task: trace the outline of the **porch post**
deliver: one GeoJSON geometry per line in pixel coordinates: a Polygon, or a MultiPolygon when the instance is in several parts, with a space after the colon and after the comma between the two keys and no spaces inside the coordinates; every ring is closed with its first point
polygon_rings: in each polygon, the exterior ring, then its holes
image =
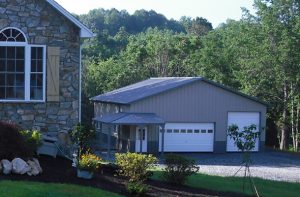
{"type": "Polygon", "coordinates": [[[122,145],[120,145],[121,143],[120,137],[121,133],[121,125],[118,125],[117,128],[118,133],[117,138],[117,150],[120,151],[121,149],[119,148],[122,148],[122,145]]]}
{"type": "Polygon", "coordinates": [[[142,141],[143,137],[142,134],[143,136],[143,131],[144,127],[142,124],[140,127],[139,134],[140,140],[139,138],[140,142],[140,153],[142,153],[143,144],[142,141]]]}
{"type": "Polygon", "coordinates": [[[99,122],[99,131],[100,135],[99,133],[100,138],[99,136],[100,144],[100,148],[101,150],[103,141],[102,136],[102,122],[99,122]]]}
{"type": "Polygon", "coordinates": [[[110,152],[111,140],[111,129],[112,125],[110,124],[109,126],[107,138],[107,152],[108,158],[110,158],[110,154],[111,150],[110,152]]]}
{"type": "Polygon", "coordinates": [[[162,128],[162,137],[161,150],[161,154],[163,157],[164,153],[164,140],[165,130],[165,126],[163,123],[162,128]]]}

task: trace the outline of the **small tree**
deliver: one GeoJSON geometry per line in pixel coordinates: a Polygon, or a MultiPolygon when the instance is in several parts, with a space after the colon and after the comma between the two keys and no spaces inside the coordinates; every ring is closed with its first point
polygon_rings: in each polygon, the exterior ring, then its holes
{"type": "Polygon", "coordinates": [[[90,141],[96,134],[95,130],[87,126],[81,124],[77,124],[71,133],[71,137],[74,144],[78,147],[77,149],[77,153],[74,153],[73,164],[71,165],[76,166],[78,163],[79,158],[80,160],[81,154],[83,154],[88,153],[90,145],[90,141]]]}
{"type": "Polygon", "coordinates": [[[230,126],[229,125],[228,132],[229,137],[233,139],[235,144],[239,150],[243,153],[244,153],[243,162],[244,163],[251,162],[250,155],[251,152],[255,147],[256,142],[260,135],[260,131],[256,131],[257,129],[256,125],[253,124],[244,128],[244,130],[240,131],[238,126],[234,124],[230,126]]]}
{"type": "Polygon", "coordinates": [[[254,183],[251,177],[250,168],[251,160],[250,156],[251,152],[255,147],[256,142],[260,135],[260,131],[257,131],[257,126],[253,124],[249,126],[244,127],[241,131],[238,126],[234,124],[228,127],[228,134],[230,138],[234,140],[234,143],[237,147],[243,154],[243,164],[240,169],[236,172],[234,176],[244,167],[245,167],[244,179],[243,186],[243,191],[245,187],[245,181],[246,177],[248,177],[250,181],[252,186],[253,192],[255,192],[256,196],[260,196],[259,195],[256,188],[254,183]]]}

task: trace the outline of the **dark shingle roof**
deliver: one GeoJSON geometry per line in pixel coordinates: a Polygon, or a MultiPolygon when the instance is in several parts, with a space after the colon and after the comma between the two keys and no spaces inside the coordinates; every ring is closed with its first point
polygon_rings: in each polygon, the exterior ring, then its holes
{"type": "Polygon", "coordinates": [[[237,91],[218,83],[209,80],[202,77],[164,77],[160,78],[151,78],[147,80],[143,81],[109,92],[91,98],[91,100],[97,102],[101,102],[121,104],[129,104],[148,97],[159,94],[172,89],[197,81],[204,81],[210,84],[221,88],[249,99],[260,103],[264,105],[268,105],[268,104],[256,98],[237,91]]]}

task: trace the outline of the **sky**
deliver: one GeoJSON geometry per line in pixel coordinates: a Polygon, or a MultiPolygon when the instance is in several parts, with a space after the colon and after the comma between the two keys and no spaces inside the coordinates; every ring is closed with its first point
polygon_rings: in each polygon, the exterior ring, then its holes
{"type": "Polygon", "coordinates": [[[136,10],[142,9],[149,10],[153,10],[164,15],[169,19],[173,18],[177,20],[182,16],[189,16],[193,18],[197,17],[202,17],[206,19],[213,24],[213,27],[217,27],[220,23],[224,23],[228,18],[236,20],[240,19],[242,15],[241,7],[244,7],[251,11],[251,13],[254,13],[253,6],[253,0],[55,0],[71,13],[79,14],[83,14],[88,13],[88,11],[92,9],[101,8],[108,9],[115,8],[119,10],[127,10],[131,15],[136,10]]]}

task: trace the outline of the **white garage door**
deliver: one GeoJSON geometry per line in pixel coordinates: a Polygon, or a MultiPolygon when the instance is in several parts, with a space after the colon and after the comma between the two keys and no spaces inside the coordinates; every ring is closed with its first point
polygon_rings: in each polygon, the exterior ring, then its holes
{"type": "MultiPolygon", "coordinates": [[[[228,126],[235,124],[239,127],[240,130],[247,126],[254,124],[257,126],[257,130],[259,129],[260,121],[260,113],[258,112],[229,112],[228,115],[228,126]]],[[[235,152],[239,151],[237,147],[234,143],[234,140],[227,136],[227,151],[230,152],[235,152]]],[[[259,143],[259,139],[258,140],[257,138],[256,145],[253,151],[258,151],[259,143]]]]}
{"type": "MultiPolygon", "coordinates": [[[[165,152],[213,152],[214,136],[214,123],[167,123],[165,126],[164,149],[165,152]]],[[[159,149],[161,152],[161,133],[160,131],[159,149]]]]}

